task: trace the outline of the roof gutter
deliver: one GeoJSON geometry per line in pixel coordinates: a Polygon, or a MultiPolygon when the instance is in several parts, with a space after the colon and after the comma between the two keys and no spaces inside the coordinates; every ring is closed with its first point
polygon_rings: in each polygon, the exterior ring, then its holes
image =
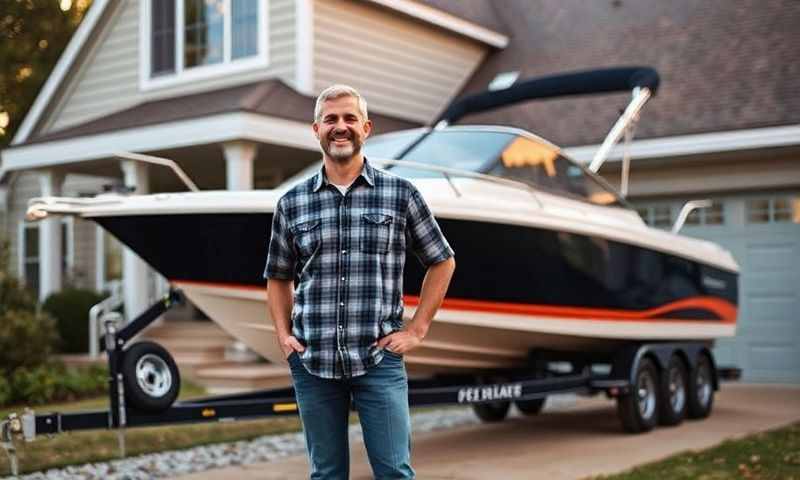
{"type": "Polygon", "coordinates": [[[499,49],[505,48],[509,43],[509,37],[495,31],[438,9],[409,0],[369,0],[370,2],[396,11],[416,19],[445,29],[499,49]]]}

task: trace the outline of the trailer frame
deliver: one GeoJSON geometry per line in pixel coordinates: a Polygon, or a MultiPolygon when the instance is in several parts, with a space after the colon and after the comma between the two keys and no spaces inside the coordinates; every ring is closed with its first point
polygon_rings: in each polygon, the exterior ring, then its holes
{"type": "MultiPolygon", "coordinates": [[[[15,438],[31,442],[39,435],[53,435],[71,431],[106,429],[117,431],[121,457],[125,456],[125,428],[191,423],[224,422],[279,416],[298,415],[293,387],[215,396],[176,402],[162,412],[145,412],[126,403],[125,384],[121,367],[125,346],[162,314],[184,300],[180,290],[171,289],[168,294],[124,327],[117,329],[118,315],[109,316],[105,322],[106,334],[102,340],[109,370],[108,385],[109,409],[65,413],[57,412],[38,414],[27,408],[21,415],[11,414],[0,423],[0,441],[10,460],[12,475],[18,475],[15,438]]],[[[634,395],[635,373],[643,359],[647,358],[663,369],[676,352],[686,356],[687,364],[693,365],[693,359],[706,355],[714,362],[709,346],[703,342],[672,342],[668,343],[630,343],[602,361],[611,365],[610,373],[594,374],[591,367],[597,358],[591,355],[544,351],[531,351],[527,368],[503,369],[482,372],[478,375],[459,374],[443,375],[422,379],[409,379],[409,406],[414,407],[445,405],[465,405],[506,404],[542,400],[551,395],[571,393],[585,395],[604,393],[609,397],[623,398],[627,395],[634,395]],[[562,362],[572,366],[568,373],[547,369],[550,362],[562,362]]],[[[732,367],[721,369],[712,363],[713,389],[718,390],[720,378],[739,379],[742,370],[732,367]]]]}

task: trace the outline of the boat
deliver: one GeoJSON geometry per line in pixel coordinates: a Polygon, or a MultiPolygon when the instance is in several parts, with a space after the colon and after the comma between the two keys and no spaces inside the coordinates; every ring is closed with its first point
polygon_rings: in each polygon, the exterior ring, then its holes
{"type": "MultiPolygon", "coordinates": [[[[425,198],[456,254],[457,268],[446,297],[423,344],[405,356],[410,375],[513,368],[527,364],[532,352],[547,351],[607,354],[635,342],[699,341],[712,345],[716,339],[736,335],[738,266],[731,253],[714,243],[648,227],[624,197],[595,172],[606,155],[635,122],[644,103],[657,91],[658,74],[647,67],[625,67],[557,75],[529,80],[500,91],[473,95],[453,104],[433,126],[375,136],[365,143],[369,162],[412,181],[425,198]],[[632,100],[589,167],[571,160],[560,148],[527,131],[507,126],[453,124],[464,115],[532,99],[620,91],[633,91],[632,100]]],[[[31,200],[27,217],[37,219],[56,214],[76,215],[95,222],[129,247],[223,329],[271,362],[284,362],[268,312],[263,272],[274,207],[288,185],[274,190],[246,191],[214,191],[86,198],[45,197],[31,200]]],[[[410,253],[405,268],[403,299],[407,321],[417,307],[424,270],[410,253]]]]}

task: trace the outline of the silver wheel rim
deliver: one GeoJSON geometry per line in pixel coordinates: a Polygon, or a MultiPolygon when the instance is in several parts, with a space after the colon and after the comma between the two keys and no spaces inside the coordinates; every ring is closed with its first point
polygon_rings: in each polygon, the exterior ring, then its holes
{"type": "Polygon", "coordinates": [[[678,413],[682,411],[684,407],[686,399],[686,394],[684,381],[684,377],[679,367],[672,367],[669,372],[669,394],[671,407],[673,412],[678,413]]]}
{"type": "Polygon", "coordinates": [[[696,379],[696,388],[698,404],[705,408],[708,404],[710,400],[712,390],[710,378],[710,370],[706,364],[699,364],[696,379]]]}
{"type": "Polygon", "coordinates": [[[654,415],[656,403],[656,391],[654,378],[648,370],[643,370],[640,374],[637,381],[637,395],[640,415],[644,419],[649,419],[654,415]]]}
{"type": "Polygon", "coordinates": [[[137,361],[135,369],[137,382],[140,388],[147,394],[152,397],[162,397],[169,391],[172,385],[172,377],[167,363],[161,358],[153,354],[146,354],[137,361]]]}

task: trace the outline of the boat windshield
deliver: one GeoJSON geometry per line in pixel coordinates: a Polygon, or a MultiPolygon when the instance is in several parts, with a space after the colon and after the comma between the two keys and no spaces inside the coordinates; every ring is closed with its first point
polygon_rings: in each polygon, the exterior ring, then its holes
{"type": "MultiPolygon", "coordinates": [[[[511,132],[463,129],[435,131],[426,137],[410,151],[403,155],[402,160],[481,173],[521,181],[541,190],[577,198],[596,204],[623,206],[623,201],[616,192],[599,181],[579,165],[564,157],[556,147],[531,137],[511,132]]],[[[374,137],[366,142],[365,152],[368,157],[395,159],[424,133],[420,130],[374,137]]],[[[389,167],[393,173],[408,178],[442,178],[442,173],[406,166],[389,167]]]]}

